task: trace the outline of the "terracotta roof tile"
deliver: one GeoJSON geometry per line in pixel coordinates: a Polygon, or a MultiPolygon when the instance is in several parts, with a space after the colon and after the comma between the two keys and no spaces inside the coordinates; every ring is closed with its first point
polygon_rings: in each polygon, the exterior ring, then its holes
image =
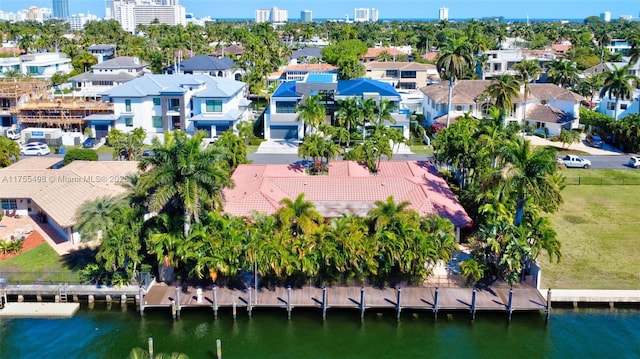
{"type": "Polygon", "coordinates": [[[375,58],[379,56],[381,54],[385,52],[392,56],[396,55],[408,55],[403,52],[399,50],[392,48],[369,48],[367,52],[364,56],[364,58],[375,58]]]}
{"type": "Polygon", "coordinates": [[[281,207],[280,202],[283,198],[295,198],[301,193],[305,193],[305,199],[314,203],[319,212],[328,218],[347,213],[353,213],[362,216],[375,207],[375,201],[385,201],[389,196],[393,196],[397,202],[408,200],[412,208],[422,215],[437,214],[450,219],[457,226],[465,226],[472,222],[445,182],[437,173],[433,166],[424,162],[386,161],[380,164],[379,174],[375,176],[370,175],[365,167],[355,162],[335,161],[330,165],[328,176],[314,176],[308,175],[298,167],[283,165],[240,165],[233,174],[234,188],[224,190],[225,212],[236,215],[248,216],[254,211],[270,214],[274,213],[281,207]]]}

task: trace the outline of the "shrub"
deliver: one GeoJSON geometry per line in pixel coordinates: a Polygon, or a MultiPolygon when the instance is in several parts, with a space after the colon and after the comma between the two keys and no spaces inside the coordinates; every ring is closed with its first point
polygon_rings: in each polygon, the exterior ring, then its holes
{"type": "Polygon", "coordinates": [[[66,152],[63,162],[63,165],[66,165],[70,163],[75,160],[96,161],[98,160],[98,154],[96,151],[89,149],[72,149],[66,152]]]}
{"type": "Polygon", "coordinates": [[[250,145],[254,146],[258,146],[263,142],[266,140],[259,138],[254,138],[250,140],[250,145]]]}

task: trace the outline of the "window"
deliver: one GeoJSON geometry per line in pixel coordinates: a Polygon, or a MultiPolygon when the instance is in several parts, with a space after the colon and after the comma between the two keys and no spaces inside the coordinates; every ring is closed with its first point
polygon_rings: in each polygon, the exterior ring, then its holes
{"type": "Polygon", "coordinates": [[[624,103],[623,103],[621,104],[620,105],[620,110],[627,110],[627,107],[628,105],[624,103]]]}
{"type": "Polygon", "coordinates": [[[127,112],[131,112],[131,100],[127,100],[129,99],[125,100],[125,111],[127,112]]]}
{"type": "Polygon", "coordinates": [[[386,70],[385,75],[387,77],[398,77],[398,70],[386,70]]]}
{"type": "Polygon", "coordinates": [[[179,111],[180,105],[180,100],[178,99],[170,99],[169,108],[170,110],[175,111],[179,111]]]}
{"type": "Polygon", "coordinates": [[[402,89],[416,89],[416,83],[414,82],[400,82],[399,84],[399,88],[402,89]]]}
{"type": "Polygon", "coordinates": [[[133,117],[126,117],[125,120],[125,125],[128,127],[133,127],[133,117]]]}
{"type": "Polygon", "coordinates": [[[401,74],[401,78],[416,78],[416,71],[402,71],[401,74]]]}
{"type": "Polygon", "coordinates": [[[17,201],[14,199],[2,199],[1,206],[2,209],[5,210],[12,210],[17,209],[17,201]]]}
{"type": "Polygon", "coordinates": [[[296,108],[297,102],[295,101],[277,101],[276,104],[276,113],[294,113],[296,112],[296,108]]]}
{"type": "Polygon", "coordinates": [[[615,103],[613,102],[608,102],[607,105],[607,110],[615,110],[615,103]]]}
{"type": "Polygon", "coordinates": [[[206,100],[206,112],[214,112],[221,113],[222,111],[222,101],[218,100],[206,100]]]}
{"type": "Polygon", "coordinates": [[[161,99],[159,98],[153,98],[153,105],[156,106],[160,106],[161,104],[161,99]]]}
{"type": "Polygon", "coordinates": [[[162,117],[163,116],[152,116],[152,124],[154,128],[163,128],[162,117]]]}

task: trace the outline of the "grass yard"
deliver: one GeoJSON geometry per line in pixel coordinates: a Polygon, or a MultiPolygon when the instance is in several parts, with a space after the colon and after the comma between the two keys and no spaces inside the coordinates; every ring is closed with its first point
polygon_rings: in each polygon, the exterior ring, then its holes
{"type": "MultiPolygon", "coordinates": [[[[585,289],[640,289],[640,199],[640,187],[631,185],[583,185],[579,186],[567,186],[563,192],[564,202],[557,213],[551,216],[553,225],[562,244],[563,257],[559,264],[549,263],[548,258],[541,255],[540,262],[543,268],[542,275],[542,288],[585,289]]],[[[640,175],[637,171],[624,170],[616,171],[591,170],[601,176],[609,178],[627,178],[640,175]]]]}
{"type": "Polygon", "coordinates": [[[611,169],[607,170],[599,169],[568,169],[563,167],[561,171],[567,179],[567,184],[572,185],[640,185],[640,171],[631,169],[629,170],[615,170],[611,169]]]}
{"type": "Polygon", "coordinates": [[[417,144],[415,145],[409,146],[411,150],[414,154],[423,154],[428,155],[433,154],[433,147],[422,144],[417,144]]]}
{"type": "Polygon", "coordinates": [[[43,243],[37,247],[7,261],[0,262],[0,277],[9,279],[9,283],[16,283],[21,282],[25,283],[40,282],[67,282],[72,283],[79,282],[80,278],[78,272],[70,269],[70,265],[65,258],[61,257],[47,244],[43,243]]]}

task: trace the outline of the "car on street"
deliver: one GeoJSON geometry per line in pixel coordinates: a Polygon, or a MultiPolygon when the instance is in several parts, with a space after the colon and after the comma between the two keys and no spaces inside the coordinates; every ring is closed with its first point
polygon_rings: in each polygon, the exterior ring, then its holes
{"type": "Polygon", "coordinates": [[[154,155],[154,151],[152,150],[144,150],[141,155],[143,157],[152,157],[154,155]]]}
{"type": "Polygon", "coordinates": [[[586,139],[589,146],[596,148],[602,148],[604,143],[601,137],[596,135],[588,135],[586,139]]]}
{"type": "Polygon", "coordinates": [[[46,144],[38,142],[33,142],[25,145],[21,148],[20,152],[20,156],[31,155],[41,156],[50,154],[50,150],[48,146],[46,144]]]}
{"type": "Polygon", "coordinates": [[[98,142],[97,138],[86,138],[82,145],[82,148],[89,149],[95,147],[98,142]]]}
{"type": "Polygon", "coordinates": [[[638,169],[640,169],[640,156],[632,156],[629,161],[628,165],[631,167],[638,169]]]}
{"type": "Polygon", "coordinates": [[[568,168],[583,168],[587,169],[591,167],[591,161],[587,159],[584,159],[578,156],[574,155],[567,155],[563,157],[557,157],[557,161],[559,164],[563,164],[568,168]]]}

